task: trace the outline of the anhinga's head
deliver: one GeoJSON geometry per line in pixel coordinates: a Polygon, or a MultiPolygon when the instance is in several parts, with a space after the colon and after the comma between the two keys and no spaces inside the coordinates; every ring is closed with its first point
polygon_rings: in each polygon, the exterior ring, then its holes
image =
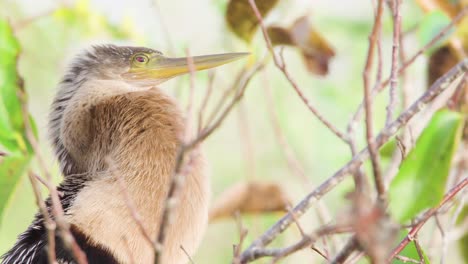
{"type": "MultiPolygon", "coordinates": [[[[132,85],[147,87],[156,85],[168,80],[176,76],[190,72],[189,59],[185,57],[177,58],[171,58],[164,56],[161,52],[149,48],[141,47],[118,46],[112,45],[102,45],[100,46],[95,46],[77,58],[65,80],[70,77],[80,80],[86,78],[90,79],[111,80],[119,80],[124,81],[132,85]]],[[[201,56],[192,56],[193,67],[195,71],[207,69],[222,65],[231,62],[247,55],[249,53],[227,53],[201,56]]]]}

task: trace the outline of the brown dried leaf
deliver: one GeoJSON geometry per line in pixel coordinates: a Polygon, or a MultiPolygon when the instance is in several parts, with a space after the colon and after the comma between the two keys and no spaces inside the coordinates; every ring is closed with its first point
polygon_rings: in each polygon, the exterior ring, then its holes
{"type": "Polygon", "coordinates": [[[302,16],[295,21],[292,26],[288,29],[282,27],[274,26],[266,28],[273,45],[285,45],[294,46],[300,49],[306,66],[309,72],[322,76],[328,73],[328,67],[330,59],[336,54],[331,46],[321,34],[310,25],[307,16],[302,16]]]}
{"type": "Polygon", "coordinates": [[[296,20],[290,30],[292,39],[293,39],[297,46],[301,48],[306,65],[309,72],[320,75],[326,75],[328,72],[328,67],[330,59],[336,54],[331,46],[321,34],[310,25],[307,17],[303,16],[296,20]]]}
{"type": "Polygon", "coordinates": [[[267,28],[267,32],[271,41],[272,45],[290,45],[294,46],[295,44],[292,38],[288,29],[277,26],[272,26],[267,28]]]}
{"type": "Polygon", "coordinates": [[[458,59],[456,55],[452,51],[448,45],[445,45],[438,49],[430,56],[428,66],[428,88],[439,78],[443,75],[454,66],[458,63],[458,59]]]}
{"type": "MultiPolygon", "coordinates": [[[[246,42],[250,42],[259,24],[258,20],[253,11],[252,8],[247,0],[230,0],[228,4],[225,17],[227,23],[229,27],[235,34],[246,42]]],[[[273,7],[277,4],[278,0],[255,0],[256,4],[262,16],[265,17],[273,7]]]]}
{"type": "Polygon", "coordinates": [[[276,183],[266,182],[251,181],[236,184],[225,191],[216,201],[210,212],[210,221],[222,218],[231,217],[237,212],[244,214],[253,213],[260,213],[280,211],[284,212],[289,204],[289,200],[282,187],[276,183]]]}
{"type": "Polygon", "coordinates": [[[456,16],[458,12],[462,10],[464,7],[468,6],[468,0],[416,0],[416,3],[420,6],[423,11],[427,13],[432,11],[435,10],[441,10],[453,18],[454,17],[456,16]]]}
{"type": "MultiPolygon", "coordinates": [[[[441,47],[431,54],[428,65],[428,82],[427,87],[429,87],[439,78],[447,72],[460,61],[456,53],[449,45],[446,45],[441,47]]],[[[450,109],[458,111],[462,113],[468,113],[468,83],[464,82],[466,83],[456,91],[447,103],[447,105],[450,109]]],[[[468,141],[468,119],[465,122],[463,133],[463,139],[468,141]]],[[[466,49],[465,52],[468,52],[466,49]]]]}
{"type": "Polygon", "coordinates": [[[452,17],[452,18],[456,16],[458,12],[462,10],[462,8],[468,6],[468,1],[466,0],[453,0],[449,1],[445,0],[437,0],[435,1],[439,8],[443,10],[452,17]]]}

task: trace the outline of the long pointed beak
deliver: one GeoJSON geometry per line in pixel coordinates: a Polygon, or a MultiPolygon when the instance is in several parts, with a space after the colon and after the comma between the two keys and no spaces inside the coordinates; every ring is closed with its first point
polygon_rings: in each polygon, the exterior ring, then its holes
{"type": "MultiPolygon", "coordinates": [[[[147,65],[130,70],[129,74],[131,78],[138,79],[154,79],[162,81],[170,79],[170,78],[190,72],[189,62],[186,57],[176,58],[170,58],[158,55],[160,56],[151,58],[147,65]]],[[[250,54],[248,53],[224,53],[226,54],[221,54],[198,56],[192,56],[193,66],[196,71],[208,69],[232,62],[250,54]]]]}

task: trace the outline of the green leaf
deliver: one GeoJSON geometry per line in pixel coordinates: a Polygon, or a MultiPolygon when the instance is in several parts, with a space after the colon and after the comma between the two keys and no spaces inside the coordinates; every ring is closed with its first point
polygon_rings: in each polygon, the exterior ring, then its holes
{"type": "MultiPolygon", "coordinates": [[[[17,97],[18,88],[17,58],[20,51],[20,46],[18,41],[14,35],[12,29],[6,20],[0,20],[0,59],[0,91],[0,145],[11,153],[32,153],[32,148],[28,143],[25,136],[23,116],[20,99],[17,97]]],[[[37,130],[34,121],[30,118],[33,131],[37,130]]]]}
{"type": "Polygon", "coordinates": [[[21,105],[17,97],[17,84],[18,78],[16,72],[16,62],[20,49],[19,44],[13,33],[12,29],[6,20],[0,19],[0,103],[0,143],[6,148],[11,151],[16,151],[20,146],[20,142],[17,142],[18,137],[16,132],[21,130],[23,126],[23,122],[21,109],[21,105]]]}
{"type": "MultiPolygon", "coordinates": [[[[33,152],[31,147],[28,143],[25,136],[23,117],[21,103],[17,95],[18,89],[17,58],[20,51],[20,47],[18,42],[13,33],[12,29],[6,20],[0,20],[0,116],[0,145],[8,150],[8,155],[0,160],[0,219],[12,193],[13,193],[31,158],[33,152]]],[[[34,121],[30,118],[33,131],[37,130],[34,121]]]]}
{"type": "Polygon", "coordinates": [[[2,158],[0,162],[0,219],[2,219],[4,210],[9,200],[15,189],[15,187],[26,170],[30,160],[30,156],[25,156],[20,154],[16,155],[11,155],[2,158]]]}
{"type": "Polygon", "coordinates": [[[391,158],[397,148],[397,140],[394,138],[392,138],[383,145],[379,150],[379,152],[382,158],[391,158]]]}
{"type": "Polygon", "coordinates": [[[403,223],[414,217],[423,210],[437,205],[443,197],[446,185],[447,178],[453,157],[459,143],[461,136],[463,120],[462,114],[445,110],[436,113],[417,141],[414,148],[402,163],[399,172],[390,185],[389,194],[389,209],[393,217],[401,223],[403,223]]]}
{"type": "MultiPolygon", "coordinates": [[[[399,255],[407,257],[419,261],[420,259],[415,243],[411,242],[401,251],[399,255]]],[[[421,247],[422,254],[426,264],[430,264],[430,261],[425,252],[421,247]]],[[[403,240],[409,232],[403,230],[403,231],[400,232],[400,237],[399,241],[403,240]]],[[[405,263],[405,262],[395,259],[393,261],[392,259],[392,264],[401,264],[405,263]]]]}
{"type": "MultiPolygon", "coordinates": [[[[451,20],[449,16],[442,11],[438,10],[429,13],[425,16],[420,25],[418,34],[420,39],[421,45],[425,45],[431,41],[443,28],[450,24],[451,20]]],[[[450,36],[456,29],[451,29],[449,33],[444,37],[440,40],[428,50],[428,53],[431,54],[443,44],[450,36]]]]}

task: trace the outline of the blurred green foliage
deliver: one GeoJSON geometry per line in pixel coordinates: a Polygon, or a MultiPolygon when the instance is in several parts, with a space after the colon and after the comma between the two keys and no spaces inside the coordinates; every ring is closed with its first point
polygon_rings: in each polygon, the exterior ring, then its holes
{"type": "MultiPolygon", "coordinates": [[[[420,260],[420,258],[416,245],[414,241],[411,241],[403,250],[399,255],[402,256],[412,259],[416,260],[420,260]]],[[[422,248],[421,247],[422,254],[425,262],[423,263],[429,264],[431,263],[424,249],[422,248]]],[[[407,231],[401,231],[398,238],[398,242],[404,239],[408,233],[407,231]]],[[[401,260],[395,259],[392,262],[392,264],[399,264],[408,263],[406,262],[401,260]]]]}
{"type": "Polygon", "coordinates": [[[400,170],[391,184],[389,190],[389,209],[392,216],[402,224],[415,217],[423,210],[437,205],[442,199],[445,192],[447,179],[455,152],[458,148],[461,137],[462,127],[464,119],[462,114],[446,110],[442,110],[435,114],[416,142],[415,146],[410,152],[400,166],[400,170]]]}
{"type": "Polygon", "coordinates": [[[21,105],[17,95],[18,91],[17,85],[19,80],[17,74],[17,60],[20,50],[18,41],[13,34],[13,31],[9,24],[6,20],[0,19],[0,57],[2,58],[0,61],[0,89],[1,94],[0,113],[0,143],[9,151],[15,152],[18,151],[26,152],[26,144],[22,135],[24,125],[23,124],[23,115],[21,109],[21,105]]]}
{"type": "MultiPolygon", "coordinates": [[[[418,31],[419,39],[422,46],[428,43],[445,27],[450,24],[451,20],[449,16],[442,11],[437,10],[429,13],[425,16],[420,25],[418,31]]],[[[439,48],[443,43],[447,41],[451,35],[456,30],[451,29],[449,34],[448,34],[440,40],[426,52],[430,54],[439,48]]]]}
{"type": "Polygon", "coordinates": [[[32,150],[27,142],[25,134],[22,108],[21,103],[17,95],[20,91],[18,85],[20,81],[17,72],[17,58],[20,51],[20,47],[18,41],[14,35],[12,29],[6,20],[0,19],[0,59],[0,95],[0,145],[4,147],[7,152],[7,156],[2,159],[0,163],[0,225],[3,218],[4,210],[16,186],[24,172],[31,158],[32,150]]]}
{"type": "Polygon", "coordinates": [[[133,29],[130,20],[124,20],[122,24],[118,25],[109,22],[107,18],[104,15],[97,12],[91,8],[89,0],[78,0],[73,7],[62,7],[57,9],[52,15],[58,23],[62,23],[67,27],[75,28],[79,29],[80,33],[85,36],[95,36],[107,31],[113,38],[120,39],[132,38],[136,42],[144,42],[144,38],[136,33],[133,29]]]}

